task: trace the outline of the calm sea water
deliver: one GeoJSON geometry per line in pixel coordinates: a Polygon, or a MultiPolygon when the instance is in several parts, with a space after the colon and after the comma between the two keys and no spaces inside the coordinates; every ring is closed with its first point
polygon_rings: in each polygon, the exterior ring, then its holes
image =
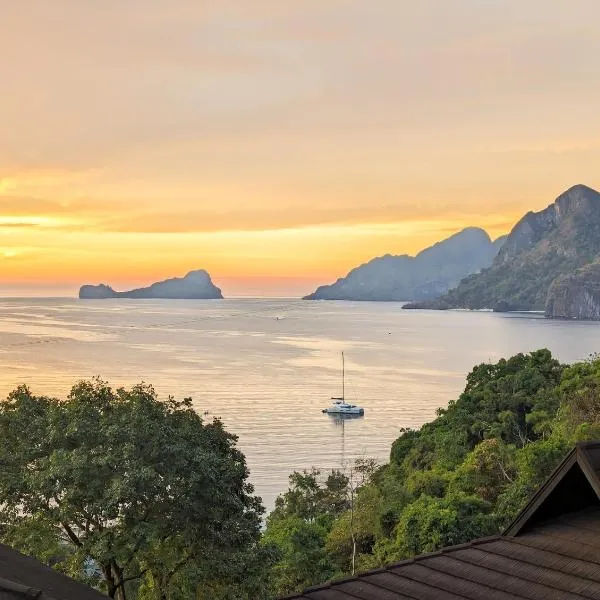
{"type": "Polygon", "coordinates": [[[547,346],[562,361],[582,359],[600,350],[600,323],[547,321],[536,315],[505,315],[489,313],[405,311],[396,303],[305,302],[296,300],[150,301],[85,301],[58,299],[0,300],[0,393],[3,397],[18,384],[26,383],[38,394],[64,396],[75,381],[99,375],[116,386],[145,381],[153,384],[161,396],[192,397],[198,411],[221,417],[229,430],[239,435],[239,446],[247,456],[253,482],[268,508],[285,488],[291,471],[315,466],[325,469],[336,468],[358,456],[370,456],[386,462],[392,442],[402,427],[416,427],[434,417],[437,408],[456,398],[463,388],[465,376],[474,364],[547,346]],[[340,422],[320,412],[341,389],[341,350],[346,356],[346,397],[365,407],[365,418],[340,422]]]}

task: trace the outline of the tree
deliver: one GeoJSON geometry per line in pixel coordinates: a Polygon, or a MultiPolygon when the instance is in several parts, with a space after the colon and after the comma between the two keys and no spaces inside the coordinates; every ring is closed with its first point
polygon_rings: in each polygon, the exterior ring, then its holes
{"type": "Polygon", "coordinates": [[[325,522],[309,521],[295,515],[289,515],[282,518],[270,519],[262,541],[267,547],[276,548],[280,558],[274,566],[272,575],[274,592],[278,595],[288,594],[330,579],[336,575],[336,568],[325,549],[328,526],[325,522]]]}
{"type": "Polygon", "coordinates": [[[349,465],[347,479],[348,483],[346,493],[348,499],[349,509],[349,518],[350,532],[352,544],[351,563],[351,574],[354,575],[356,568],[357,546],[355,517],[356,509],[355,503],[357,492],[371,480],[377,468],[377,463],[375,459],[368,458],[364,457],[355,459],[354,463],[349,465]]]}
{"type": "Polygon", "coordinates": [[[368,484],[354,491],[352,505],[350,509],[336,520],[328,535],[326,545],[327,551],[342,572],[353,574],[358,570],[371,567],[368,557],[372,552],[376,537],[379,532],[379,518],[381,510],[381,496],[378,489],[373,485],[368,484]]]}
{"type": "Polygon", "coordinates": [[[348,477],[340,471],[336,470],[331,471],[325,480],[321,481],[321,472],[314,468],[310,471],[294,472],[289,476],[290,488],[276,499],[275,508],[268,518],[268,522],[291,516],[298,517],[308,522],[313,522],[318,519],[333,519],[348,508],[347,488],[348,484],[348,477]]]}
{"type": "Polygon", "coordinates": [[[436,550],[443,547],[462,543],[497,532],[497,525],[491,511],[491,505],[477,497],[456,493],[443,498],[433,498],[424,495],[407,507],[403,513],[396,529],[397,544],[401,557],[406,558],[419,554],[436,550]]]}
{"type": "MultiPolygon", "coordinates": [[[[340,573],[326,549],[326,540],[332,525],[339,516],[351,508],[354,490],[347,474],[334,469],[325,478],[317,468],[310,471],[295,472],[290,475],[290,488],[276,499],[276,507],[267,519],[267,526],[262,542],[275,548],[279,551],[279,559],[273,570],[274,589],[277,594],[290,593],[329,579],[340,573]]],[[[365,477],[370,463],[365,462],[360,471],[352,473],[356,482],[365,477]]]]}
{"type": "Polygon", "coordinates": [[[458,489],[468,494],[474,494],[489,502],[495,502],[500,494],[515,481],[517,468],[515,461],[515,447],[503,444],[497,439],[491,437],[477,445],[454,474],[453,486],[458,489]]]}
{"type": "Polygon", "coordinates": [[[16,389],[0,407],[0,517],[4,539],[47,559],[50,547],[63,549],[53,559],[78,579],[92,579],[113,598],[125,600],[129,592],[146,587],[159,600],[175,598],[183,586],[199,585],[211,579],[210,565],[230,559],[238,560],[259,539],[262,508],[247,480],[248,472],[243,454],[235,448],[236,437],[226,432],[219,420],[205,424],[192,408],[191,400],[159,402],[153,387],[141,383],[129,390],[113,389],[99,379],[76,384],[66,401],[34,396],[26,386],[16,389]],[[39,531],[38,542],[31,531],[39,531]]]}

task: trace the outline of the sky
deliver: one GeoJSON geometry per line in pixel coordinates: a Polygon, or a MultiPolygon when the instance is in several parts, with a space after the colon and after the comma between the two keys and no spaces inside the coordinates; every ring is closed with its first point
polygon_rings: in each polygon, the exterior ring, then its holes
{"type": "Polygon", "coordinates": [[[483,226],[493,238],[507,232],[526,211],[544,209],[562,190],[580,182],[600,189],[600,45],[598,0],[285,0],[101,0],[0,0],[0,295],[73,295],[80,284],[106,282],[119,289],[206,268],[226,295],[296,296],[333,280],[376,255],[413,253],[467,226],[483,226]]]}

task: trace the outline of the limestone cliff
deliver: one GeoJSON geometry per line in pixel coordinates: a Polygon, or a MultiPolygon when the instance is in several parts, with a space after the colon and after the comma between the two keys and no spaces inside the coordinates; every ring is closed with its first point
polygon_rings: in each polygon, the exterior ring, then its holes
{"type": "Polygon", "coordinates": [[[600,319],[600,263],[594,263],[576,271],[574,274],[557,278],[550,287],[546,303],[545,312],[546,316],[550,318],[575,319],[591,319],[596,320],[600,319]]]}
{"type": "Polygon", "coordinates": [[[584,185],[576,185],[559,196],[551,205],[539,212],[528,212],[515,226],[490,267],[466,278],[455,288],[440,298],[431,302],[411,304],[406,308],[425,308],[444,309],[453,308],[509,310],[544,310],[550,288],[556,278],[566,276],[600,258],[600,193],[584,185]]]}

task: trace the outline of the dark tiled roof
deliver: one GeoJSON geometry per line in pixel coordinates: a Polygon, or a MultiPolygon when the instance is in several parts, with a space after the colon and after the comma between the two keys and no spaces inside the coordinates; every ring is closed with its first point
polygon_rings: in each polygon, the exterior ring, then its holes
{"type": "Polygon", "coordinates": [[[7,546],[0,544],[0,600],[26,600],[30,599],[41,600],[106,600],[106,596],[61,574],[33,558],[21,554],[7,546]]]}
{"type": "Polygon", "coordinates": [[[563,600],[600,599],[600,479],[600,442],[578,445],[565,459],[503,535],[474,541],[467,544],[451,547],[326,585],[312,588],[288,598],[300,600],[499,600],[519,599],[540,600],[563,600]]]}

